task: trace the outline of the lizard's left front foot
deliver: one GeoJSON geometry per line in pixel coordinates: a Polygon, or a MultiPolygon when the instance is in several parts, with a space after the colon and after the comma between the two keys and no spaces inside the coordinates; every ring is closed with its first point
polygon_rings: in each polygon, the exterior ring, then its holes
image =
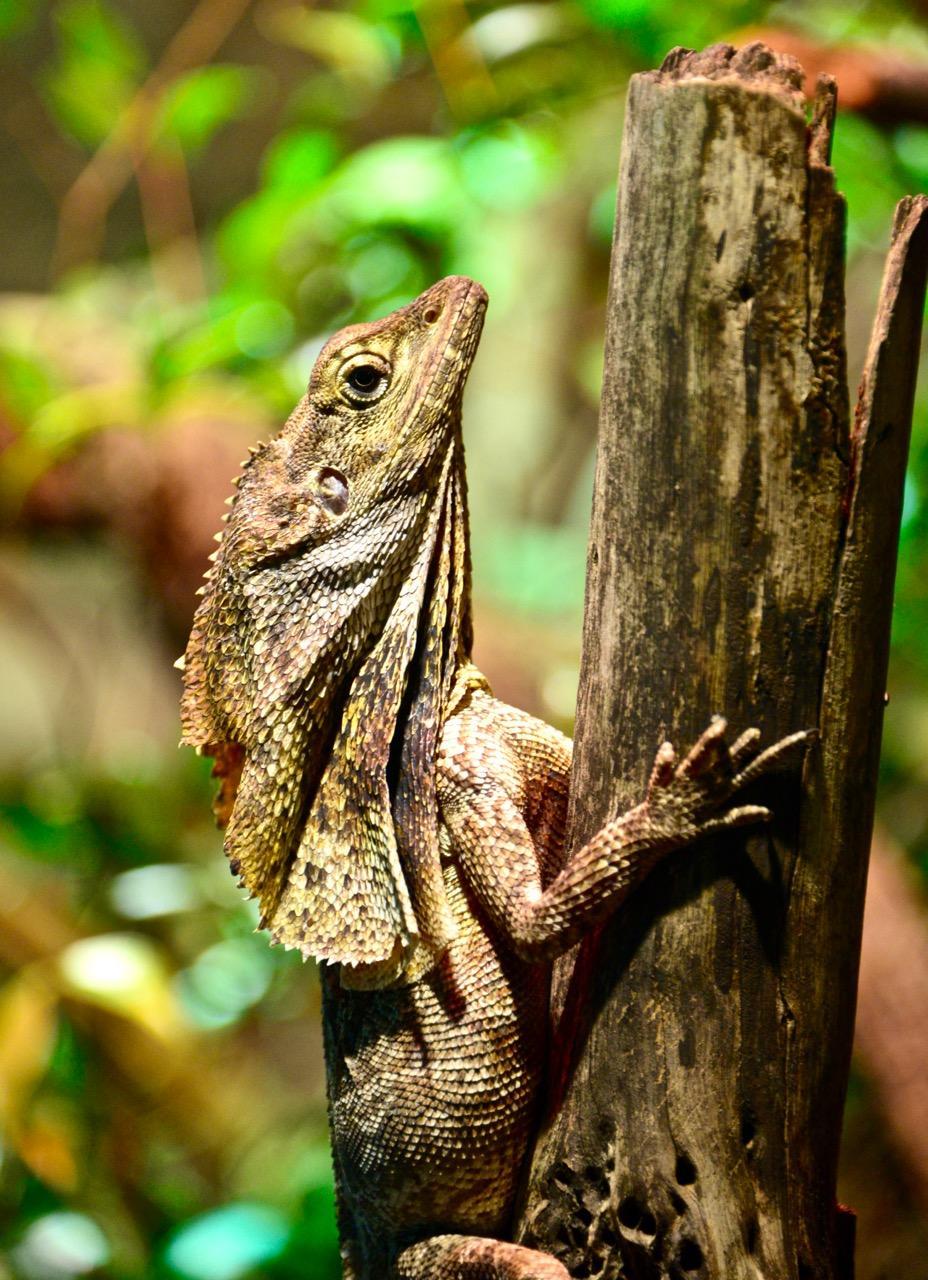
{"type": "Polygon", "coordinates": [[[665,742],[657,752],[643,809],[651,828],[696,837],[739,826],[771,820],[770,810],[762,806],[748,805],[728,807],[731,796],[776,766],[794,748],[806,744],[814,737],[815,731],[801,731],[786,737],[759,752],[760,731],[755,728],[748,729],[730,747],[726,740],[726,720],[717,716],[679,765],[671,743],[665,742]]]}
{"type": "Polygon", "coordinates": [[[395,1265],[394,1280],[570,1280],[568,1272],[558,1260],[547,1254],[521,1246],[488,1238],[457,1235],[446,1235],[429,1238],[404,1250],[395,1265]]]}

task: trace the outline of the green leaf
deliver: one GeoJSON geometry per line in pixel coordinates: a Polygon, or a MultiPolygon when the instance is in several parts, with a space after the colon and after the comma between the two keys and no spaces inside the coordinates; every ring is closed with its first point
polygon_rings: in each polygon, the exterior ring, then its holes
{"type": "Polygon", "coordinates": [[[560,168],[558,153],[549,136],[540,131],[521,128],[510,120],[489,130],[477,131],[460,141],[458,153],[464,185],[468,191],[483,204],[491,208],[516,209],[528,207],[541,198],[550,187],[560,168]]]}
{"type": "Polygon", "coordinates": [[[462,192],[455,163],[449,145],[443,139],[411,136],[394,138],[372,144],[350,157],[337,173],[326,201],[329,212],[342,223],[358,226],[392,223],[429,231],[439,230],[454,224],[460,211],[462,192]]]}
{"type": "Polygon", "coordinates": [[[262,287],[266,287],[267,278],[272,275],[281,250],[288,237],[292,223],[302,207],[303,202],[287,189],[264,189],[235,206],[220,225],[216,237],[216,250],[229,279],[236,281],[260,281],[262,287]]]}
{"type": "Polygon", "coordinates": [[[338,144],[334,134],[326,130],[296,128],[280,134],[273,140],[265,153],[262,166],[264,186],[293,194],[311,192],[333,168],[338,157],[338,144]]]}
{"type": "Polygon", "coordinates": [[[93,146],[108,136],[136,90],[145,64],[143,49],[134,31],[121,15],[118,19],[98,0],[70,0],[54,10],[58,50],[57,62],[44,75],[44,92],[48,105],[64,128],[80,141],[93,146]]]}
{"type": "Polygon", "coordinates": [[[0,348],[0,402],[15,417],[24,422],[29,421],[41,407],[54,397],[60,389],[46,365],[32,355],[5,348],[0,348]]]}
{"type": "Polygon", "coordinates": [[[888,238],[896,202],[903,193],[891,144],[885,133],[859,116],[849,113],[840,113],[837,119],[832,156],[838,189],[846,196],[848,211],[848,256],[861,248],[872,248],[884,253],[888,238]]]}
{"type": "Polygon", "coordinates": [[[413,297],[425,287],[421,261],[401,237],[374,233],[358,236],[346,245],[346,272],[348,281],[355,298],[367,300],[382,299],[401,291],[413,297]]]}
{"type": "Polygon", "coordinates": [[[617,193],[617,186],[616,182],[611,182],[595,196],[590,207],[589,224],[591,236],[598,245],[609,246],[612,240],[616,215],[617,193]]]}
{"type": "Polygon", "coordinates": [[[896,155],[910,175],[913,183],[918,190],[928,189],[928,127],[913,124],[900,127],[896,132],[894,138],[894,148],[896,155]]]}
{"type": "Polygon", "coordinates": [[[717,0],[711,5],[681,5],[678,0],[580,0],[580,8],[593,25],[611,30],[622,43],[632,48],[645,62],[658,65],[666,52],[675,45],[699,48],[720,38],[721,32],[757,19],[757,0],[717,0]]]}
{"type": "Polygon", "coordinates": [[[33,0],[0,0],[0,40],[12,37],[33,26],[40,14],[40,6],[33,0]]]}
{"type": "Polygon", "coordinates": [[[223,126],[246,114],[252,108],[262,76],[258,69],[229,64],[215,64],[198,68],[177,79],[166,92],[162,101],[156,125],[157,135],[174,139],[185,151],[201,150],[223,126]]]}
{"type": "Polygon", "coordinates": [[[269,11],[263,27],[273,38],[302,50],[330,67],[340,75],[361,87],[376,88],[386,83],[391,76],[400,52],[399,46],[389,29],[351,12],[313,9],[297,4],[284,4],[269,11]]]}
{"type": "Polygon", "coordinates": [[[207,313],[196,323],[164,339],[152,352],[152,373],[159,383],[164,384],[224,365],[241,366],[243,359],[263,361],[283,353],[291,344],[294,332],[293,314],[281,303],[262,295],[261,291],[244,288],[232,288],[214,298],[207,313]]]}

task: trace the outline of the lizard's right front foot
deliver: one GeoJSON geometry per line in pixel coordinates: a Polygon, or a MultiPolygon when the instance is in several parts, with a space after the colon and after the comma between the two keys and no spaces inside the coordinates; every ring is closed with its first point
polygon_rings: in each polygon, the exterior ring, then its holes
{"type": "Polygon", "coordinates": [[[801,731],[785,737],[763,751],[759,751],[760,733],[756,728],[747,729],[729,748],[725,735],[727,726],[723,717],[716,717],[679,765],[672,745],[666,741],[657,752],[642,813],[654,834],[666,833],[670,837],[690,839],[739,826],[768,821],[772,815],[766,807],[756,805],[728,806],[731,797],[748,784],[777,766],[794,748],[808,743],[816,731],[801,731]]]}
{"type": "Polygon", "coordinates": [[[547,1254],[521,1246],[488,1238],[457,1235],[446,1235],[429,1238],[405,1249],[397,1261],[394,1272],[395,1280],[570,1280],[568,1272],[558,1260],[547,1254]]]}

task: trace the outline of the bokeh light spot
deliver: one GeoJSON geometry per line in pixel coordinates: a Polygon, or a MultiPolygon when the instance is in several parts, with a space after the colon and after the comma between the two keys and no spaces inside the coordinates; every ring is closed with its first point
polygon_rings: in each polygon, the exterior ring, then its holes
{"type": "Polygon", "coordinates": [[[236,343],[242,353],[255,359],[264,359],[280,354],[288,347],[293,335],[293,318],[289,310],[281,303],[271,300],[254,303],[244,309],[236,321],[235,330],[236,343]]]}
{"type": "Polygon", "coordinates": [[[147,919],[189,910],[198,905],[200,898],[189,867],[176,864],[151,864],[127,871],[115,878],[110,889],[111,900],[116,910],[123,916],[130,919],[147,919]]]}
{"type": "Polygon", "coordinates": [[[178,975],[176,981],[179,998],[192,1020],[200,1026],[209,1029],[229,1025],[260,1000],[268,989],[275,969],[275,955],[267,947],[265,938],[250,937],[231,938],[215,944],[202,953],[193,964],[178,975]]]}
{"type": "Polygon", "coordinates": [[[194,1219],[181,1227],[165,1249],[165,1260],[174,1271],[190,1280],[236,1280],[256,1267],[277,1257],[285,1247],[289,1233],[286,1218],[266,1206],[242,1203],[227,1206],[194,1219]]]}
{"type": "Polygon", "coordinates": [[[102,1266],[109,1260],[110,1252],[108,1242],[97,1224],[85,1215],[67,1212],[57,1212],[39,1218],[30,1225],[21,1241],[12,1252],[18,1273],[32,1280],[50,1280],[87,1274],[102,1266]]]}

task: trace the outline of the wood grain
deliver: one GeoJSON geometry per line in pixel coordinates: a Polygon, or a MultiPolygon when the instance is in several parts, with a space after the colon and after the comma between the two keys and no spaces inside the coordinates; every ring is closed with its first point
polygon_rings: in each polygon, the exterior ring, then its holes
{"type": "Polygon", "coordinates": [[[856,427],[850,430],[845,368],[843,272],[844,207],[828,164],[835,87],[823,81],[812,125],[806,125],[798,64],[756,46],[671,53],[660,71],[633,78],[626,118],[609,302],[599,450],[590,541],[571,835],[578,845],[617,812],[640,800],[653,750],[665,736],[686,748],[714,713],[725,713],[735,732],[756,723],[768,742],[799,728],[819,726],[822,741],[794,768],[754,789],[777,815],[769,829],[703,844],[657,870],[624,912],[558,971],[548,1111],[528,1178],[519,1238],[557,1253],[576,1277],[822,1280],[840,1275],[844,1217],[835,1213],[834,1180],[848,1060],[886,664],[892,587],[924,271],[911,268],[926,231],[923,205],[901,213],[856,427]]]}

